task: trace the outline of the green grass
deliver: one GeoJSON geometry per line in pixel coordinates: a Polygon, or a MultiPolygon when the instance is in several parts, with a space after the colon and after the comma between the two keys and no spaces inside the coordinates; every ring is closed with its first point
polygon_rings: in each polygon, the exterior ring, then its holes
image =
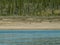
{"type": "Polygon", "coordinates": [[[50,15],[55,16],[60,16],[60,14],[58,10],[60,10],[60,0],[0,0],[0,16],[52,16],[50,15]],[[55,11],[56,10],[58,11],[55,11]],[[56,12],[57,12],[57,13],[56,14],[56,12]]]}

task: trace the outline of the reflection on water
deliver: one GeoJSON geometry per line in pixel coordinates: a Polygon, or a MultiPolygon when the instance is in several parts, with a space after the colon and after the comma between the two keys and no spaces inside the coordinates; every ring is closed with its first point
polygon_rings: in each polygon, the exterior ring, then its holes
{"type": "Polygon", "coordinates": [[[5,31],[1,30],[0,31],[0,45],[60,45],[60,31],[58,30],[50,30],[52,31],[48,30],[50,31],[43,30],[45,31],[39,30],[41,31],[36,30],[32,31],[23,30],[25,31],[19,30],[13,30],[15,31],[9,30],[3,30],[5,31]]]}

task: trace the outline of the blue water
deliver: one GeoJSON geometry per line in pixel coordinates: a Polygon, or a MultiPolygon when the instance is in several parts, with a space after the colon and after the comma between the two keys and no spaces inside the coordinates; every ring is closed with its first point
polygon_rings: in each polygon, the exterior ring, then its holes
{"type": "MultiPolygon", "coordinates": [[[[13,43],[15,42],[19,43],[17,42],[21,43],[19,42],[32,42],[30,43],[34,42],[33,39],[36,40],[34,39],[45,38],[55,38],[59,37],[60,39],[60,30],[0,30],[0,45],[17,45],[19,44],[13,43]]],[[[28,45],[26,44],[22,44],[24,43],[20,44],[19,45],[28,45]]],[[[37,41],[36,43],[38,43],[37,41]]]]}

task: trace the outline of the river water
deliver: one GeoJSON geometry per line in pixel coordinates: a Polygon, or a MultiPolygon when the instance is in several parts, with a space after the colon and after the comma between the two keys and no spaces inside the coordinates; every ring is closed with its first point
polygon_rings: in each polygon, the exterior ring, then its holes
{"type": "Polygon", "coordinates": [[[60,30],[0,30],[0,45],[60,45],[60,30]]]}

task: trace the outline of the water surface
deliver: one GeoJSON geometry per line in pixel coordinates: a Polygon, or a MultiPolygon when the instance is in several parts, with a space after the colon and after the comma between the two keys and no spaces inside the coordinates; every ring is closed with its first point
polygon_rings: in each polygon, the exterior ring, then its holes
{"type": "Polygon", "coordinates": [[[48,45],[46,44],[50,45],[51,42],[51,44],[52,45],[53,43],[52,42],[55,42],[54,45],[60,44],[60,30],[0,30],[0,45],[40,45],[44,44],[48,45]],[[47,43],[48,41],[49,43],[47,43]]]}

